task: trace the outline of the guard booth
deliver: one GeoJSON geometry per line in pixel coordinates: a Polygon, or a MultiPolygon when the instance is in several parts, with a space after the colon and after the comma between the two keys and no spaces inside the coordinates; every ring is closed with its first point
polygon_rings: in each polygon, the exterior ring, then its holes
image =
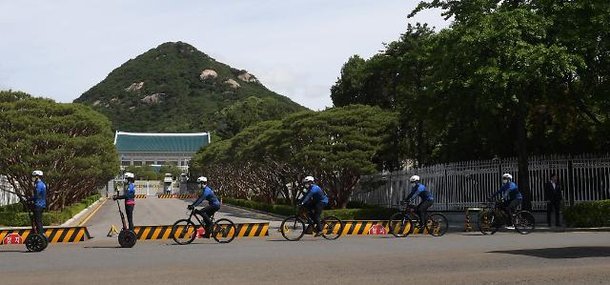
{"type": "Polygon", "coordinates": [[[164,187],[164,193],[167,194],[172,194],[173,184],[173,178],[172,173],[165,173],[164,180],[163,179],[164,187]]]}

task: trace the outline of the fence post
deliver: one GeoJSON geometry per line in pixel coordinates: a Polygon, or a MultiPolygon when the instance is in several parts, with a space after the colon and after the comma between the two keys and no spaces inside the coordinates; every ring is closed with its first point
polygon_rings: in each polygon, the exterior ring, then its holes
{"type": "Polygon", "coordinates": [[[447,173],[447,165],[445,164],[443,164],[444,174],[444,182],[445,190],[444,192],[446,196],[445,199],[445,209],[446,211],[449,210],[449,199],[451,196],[449,193],[449,185],[447,173]]]}
{"type": "Polygon", "coordinates": [[[388,208],[391,208],[392,206],[392,200],[394,192],[393,184],[392,180],[393,172],[390,172],[389,175],[389,183],[386,185],[389,185],[390,189],[390,197],[388,201],[388,208]]]}
{"type": "Polygon", "coordinates": [[[574,197],[576,192],[574,188],[574,178],[575,180],[574,171],[572,157],[573,156],[569,155],[568,160],[568,188],[566,192],[567,196],[568,194],[569,204],[571,206],[573,206],[575,201],[575,197],[574,197]]]}

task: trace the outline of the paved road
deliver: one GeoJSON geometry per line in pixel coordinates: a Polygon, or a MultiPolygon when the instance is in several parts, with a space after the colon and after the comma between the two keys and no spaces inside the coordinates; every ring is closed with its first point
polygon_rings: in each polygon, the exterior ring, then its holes
{"type": "MultiPolygon", "coordinates": [[[[159,199],[153,196],[143,199],[137,199],[134,214],[134,221],[135,225],[172,225],[177,219],[186,218],[187,214],[186,206],[194,200],[166,199],[159,199]]],[[[86,224],[91,235],[97,239],[105,239],[111,225],[116,225],[120,230],[121,222],[116,202],[110,199],[104,203],[102,207],[86,224]]],[[[220,211],[215,214],[216,220],[225,217],[237,223],[242,222],[264,222],[278,219],[271,216],[263,214],[255,213],[232,207],[224,204],[220,211]]],[[[119,201],[123,210],[123,201],[119,201]]]]}
{"type": "Polygon", "coordinates": [[[399,239],[384,236],[344,237],[332,242],[310,236],[299,242],[288,242],[274,237],[237,240],[229,244],[217,244],[210,240],[197,240],[195,244],[184,246],[173,245],[167,241],[141,241],[132,249],[116,248],[115,240],[93,240],[78,244],[54,244],[42,253],[23,253],[24,246],[0,246],[0,275],[4,284],[194,284],[434,284],[610,284],[610,232],[567,233],[536,233],[524,236],[513,233],[500,233],[493,236],[451,233],[443,237],[417,236],[399,239]]]}

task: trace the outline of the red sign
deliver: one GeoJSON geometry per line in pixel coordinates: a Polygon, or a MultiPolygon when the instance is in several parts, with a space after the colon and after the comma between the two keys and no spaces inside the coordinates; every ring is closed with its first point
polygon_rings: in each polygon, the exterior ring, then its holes
{"type": "Polygon", "coordinates": [[[376,224],[371,227],[369,231],[369,235],[385,235],[387,234],[386,230],[382,225],[378,224],[376,224]]]}
{"type": "Polygon", "coordinates": [[[199,238],[203,238],[203,236],[205,232],[204,228],[203,227],[199,227],[197,230],[197,236],[195,237],[199,238]]]}
{"type": "Polygon", "coordinates": [[[10,233],[4,238],[3,243],[4,244],[22,244],[22,240],[21,236],[17,233],[10,233]]]}

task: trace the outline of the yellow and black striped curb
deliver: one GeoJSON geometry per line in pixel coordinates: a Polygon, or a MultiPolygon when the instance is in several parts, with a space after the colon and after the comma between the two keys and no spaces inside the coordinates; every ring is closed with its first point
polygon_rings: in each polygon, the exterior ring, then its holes
{"type": "MultiPolygon", "coordinates": [[[[141,240],[149,240],[168,239],[172,239],[172,225],[163,225],[161,226],[136,226],[134,230],[138,239],[141,240]]],[[[261,237],[268,236],[269,223],[235,223],[236,229],[235,237],[261,237]]],[[[196,229],[194,229],[188,233],[193,233],[196,229]]],[[[233,234],[231,231],[227,235],[233,234]]]]}
{"type": "MultiPolygon", "coordinates": [[[[368,235],[371,228],[375,225],[379,225],[383,226],[387,233],[390,234],[389,229],[389,223],[387,220],[383,221],[379,220],[345,220],[344,223],[344,227],[341,235],[368,235]]],[[[428,230],[415,227],[411,233],[412,234],[428,234],[428,230]]],[[[405,234],[411,230],[410,226],[405,226],[400,228],[400,233],[405,234]]],[[[338,230],[338,226],[334,227],[338,230]]]]}
{"type": "Polygon", "coordinates": [[[159,194],[158,193],[157,198],[164,199],[172,198],[185,199],[191,199],[199,197],[195,194],[159,194]]]}
{"type": "MultiPolygon", "coordinates": [[[[74,243],[87,240],[91,238],[89,233],[86,227],[49,227],[45,229],[45,235],[50,243],[74,243]]],[[[0,244],[4,243],[4,239],[8,234],[15,233],[19,234],[21,237],[23,243],[30,234],[31,229],[0,229],[0,244]]]]}
{"type": "Polygon", "coordinates": [[[147,195],[145,194],[135,194],[135,198],[138,199],[146,199],[147,197],[147,195]]]}

